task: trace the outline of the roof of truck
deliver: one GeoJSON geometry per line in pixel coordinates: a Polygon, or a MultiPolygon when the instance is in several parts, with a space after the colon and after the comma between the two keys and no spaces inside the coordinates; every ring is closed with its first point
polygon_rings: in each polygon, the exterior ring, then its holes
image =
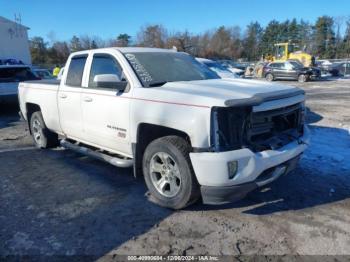
{"type": "Polygon", "coordinates": [[[116,47],[114,48],[124,53],[128,53],[143,52],[176,52],[176,50],[174,49],[166,49],[158,48],[140,47],[116,47]]]}
{"type": "Polygon", "coordinates": [[[177,50],[173,49],[152,48],[147,47],[111,47],[107,48],[103,48],[87,50],[79,51],[72,53],[76,55],[89,53],[91,51],[106,51],[117,50],[123,53],[128,53],[147,52],[177,52],[177,50]]]}

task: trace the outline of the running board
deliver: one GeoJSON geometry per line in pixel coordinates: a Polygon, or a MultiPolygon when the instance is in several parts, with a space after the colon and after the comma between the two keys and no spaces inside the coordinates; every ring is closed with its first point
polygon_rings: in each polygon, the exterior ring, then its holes
{"type": "Polygon", "coordinates": [[[93,150],[86,147],[80,146],[67,141],[67,140],[63,139],[60,143],[62,147],[69,149],[88,156],[107,162],[115,166],[125,168],[134,166],[133,165],[133,160],[131,159],[124,159],[116,157],[113,157],[109,155],[99,152],[93,150]]]}

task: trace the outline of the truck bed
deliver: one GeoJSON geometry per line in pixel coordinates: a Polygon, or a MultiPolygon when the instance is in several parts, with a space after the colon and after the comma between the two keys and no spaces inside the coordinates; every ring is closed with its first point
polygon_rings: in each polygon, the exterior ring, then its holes
{"type": "Polygon", "coordinates": [[[25,119],[27,119],[27,113],[28,105],[33,104],[39,106],[42,110],[43,117],[48,128],[55,131],[59,133],[61,130],[59,122],[59,115],[57,103],[57,95],[60,83],[60,80],[36,80],[32,81],[21,82],[19,85],[19,98],[21,111],[25,119]]]}
{"type": "Polygon", "coordinates": [[[54,79],[46,79],[42,80],[38,80],[26,81],[26,83],[40,84],[41,86],[41,84],[48,85],[58,85],[60,84],[60,80],[54,79]]]}

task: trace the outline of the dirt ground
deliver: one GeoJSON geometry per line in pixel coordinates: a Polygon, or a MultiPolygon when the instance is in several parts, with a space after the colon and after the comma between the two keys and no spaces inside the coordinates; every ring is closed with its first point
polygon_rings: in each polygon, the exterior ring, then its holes
{"type": "Polygon", "coordinates": [[[303,87],[307,94],[308,119],[312,139],[310,147],[302,159],[299,167],[294,173],[281,178],[267,187],[250,193],[245,199],[233,204],[221,206],[207,206],[199,203],[177,212],[159,207],[147,201],[145,195],[146,189],[142,179],[134,180],[131,169],[120,169],[64,149],[38,150],[34,148],[25,123],[20,121],[15,108],[0,108],[0,255],[91,255],[102,260],[109,254],[160,255],[172,254],[183,255],[199,254],[218,255],[249,255],[253,254],[276,255],[292,254],[297,255],[350,255],[350,83],[348,79],[305,83],[287,82],[282,83],[303,87]]]}

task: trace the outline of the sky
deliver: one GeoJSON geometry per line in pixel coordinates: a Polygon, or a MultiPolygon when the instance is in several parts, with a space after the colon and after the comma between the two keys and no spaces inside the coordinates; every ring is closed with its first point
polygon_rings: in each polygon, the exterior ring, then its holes
{"type": "Polygon", "coordinates": [[[0,0],[0,16],[13,20],[15,13],[21,15],[22,23],[30,28],[29,37],[41,36],[48,40],[68,40],[74,35],[85,35],[96,36],[106,39],[115,37],[122,32],[135,37],[141,26],[153,24],[161,24],[171,32],[187,30],[192,33],[198,33],[221,26],[233,26],[237,25],[243,28],[252,21],[257,21],[264,26],[272,19],[280,21],[293,18],[303,19],[313,23],[319,15],[328,15],[336,17],[344,16],[350,18],[350,0],[267,0],[263,1],[255,0],[216,0],[127,0],[58,0],[0,0]]]}

